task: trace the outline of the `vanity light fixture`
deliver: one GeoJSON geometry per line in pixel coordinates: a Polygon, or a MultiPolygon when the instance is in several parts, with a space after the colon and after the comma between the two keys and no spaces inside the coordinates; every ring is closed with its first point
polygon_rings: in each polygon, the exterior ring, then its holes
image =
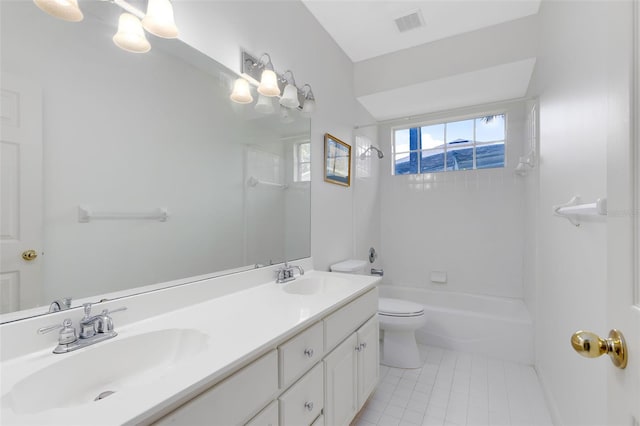
{"type": "Polygon", "coordinates": [[[78,22],[83,20],[84,16],[78,5],[77,0],[34,0],[34,2],[38,8],[52,16],[69,22],[78,22]]]}
{"type": "MultiPolygon", "coordinates": [[[[266,114],[275,112],[273,102],[269,99],[278,96],[282,93],[279,103],[282,107],[301,110],[302,115],[309,117],[315,110],[315,98],[309,84],[305,84],[302,89],[298,88],[292,71],[288,70],[283,74],[279,74],[275,71],[269,54],[264,53],[259,58],[243,51],[242,55],[241,76],[251,85],[258,87],[259,98],[255,106],[256,111],[266,114]]],[[[236,91],[235,84],[231,99],[239,103],[247,103],[236,100],[236,91]]],[[[288,113],[286,122],[293,119],[288,113]]]]}
{"type": "Polygon", "coordinates": [[[276,74],[269,54],[264,53],[261,57],[256,66],[260,67],[261,65],[262,70],[258,92],[263,95],[269,97],[279,96],[281,92],[278,83],[278,78],[276,74]],[[267,62],[262,62],[266,56],[267,62]]]}
{"type": "Polygon", "coordinates": [[[126,51],[134,53],[146,53],[152,48],[146,37],[141,22],[137,17],[129,13],[125,12],[120,15],[117,33],[113,37],[113,41],[117,46],[126,51]]]}
{"type": "MultiPolygon", "coordinates": [[[[149,52],[151,46],[145,36],[143,28],[150,33],[162,38],[177,38],[178,30],[175,24],[172,5],[169,0],[148,0],[146,14],[129,3],[125,0],[101,0],[115,4],[127,12],[120,15],[117,32],[112,39],[118,47],[130,52],[139,53],[149,52]]],[[[83,20],[83,14],[78,5],[77,0],[33,0],[38,7],[45,12],[57,18],[73,22],[77,22],[83,20]]]]}
{"type": "Polygon", "coordinates": [[[231,100],[237,103],[243,104],[247,104],[253,102],[253,98],[250,89],[249,82],[243,78],[239,78],[235,80],[232,94],[230,96],[231,100]]]}
{"type": "Polygon", "coordinates": [[[175,23],[174,18],[173,8],[169,0],[148,0],[147,10],[146,14],[142,20],[142,25],[147,31],[156,36],[170,39],[177,38],[178,34],[178,29],[175,23]]]}
{"type": "Polygon", "coordinates": [[[315,111],[315,98],[312,91],[311,87],[308,83],[303,86],[304,100],[302,110],[302,114],[308,117],[315,111]]]}
{"type": "Polygon", "coordinates": [[[289,108],[285,107],[281,105],[280,108],[280,121],[285,124],[289,124],[293,122],[294,122],[294,118],[291,115],[289,108]]]}
{"type": "Polygon", "coordinates": [[[260,94],[257,102],[254,108],[258,112],[264,114],[271,114],[275,112],[275,109],[273,103],[273,97],[268,97],[260,94]]]}
{"type": "Polygon", "coordinates": [[[283,75],[286,85],[283,92],[283,95],[280,100],[280,104],[288,108],[297,108],[300,104],[298,97],[298,89],[295,84],[295,79],[292,70],[287,70],[283,75]],[[291,77],[291,83],[286,77],[287,73],[289,73],[291,77]]]}

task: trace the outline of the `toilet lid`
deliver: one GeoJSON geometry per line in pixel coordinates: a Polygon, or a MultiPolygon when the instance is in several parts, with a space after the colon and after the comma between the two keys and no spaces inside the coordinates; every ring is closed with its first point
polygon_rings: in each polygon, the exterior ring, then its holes
{"type": "Polygon", "coordinates": [[[382,315],[395,316],[418,316],[424,314],[424,306],[419,304],[404,300],[389,298],[379,298],[378,309],[378,313],[382,315]]]}

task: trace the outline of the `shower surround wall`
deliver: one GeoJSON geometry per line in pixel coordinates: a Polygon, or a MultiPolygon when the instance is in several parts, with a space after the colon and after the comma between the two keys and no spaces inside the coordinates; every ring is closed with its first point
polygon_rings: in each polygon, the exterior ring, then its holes
{"type": "MultiPolygon", "coordinates": [[[[523,151],[525,112],[524,103],[504,104],[508,115],[505,168],[391,176],[392,159],[383,159],[381,171],[381,248],[380,253],[385,271],[385,284],[513,298],[523,298],[523,225],[524,210],[523,180],[513,172],[523,151]],[[430,275],[434,271],[447,272],[447,284],[431,282],[430,275]]],[[[391,125],[380,126],[379,139],[385,152],[391,152],[391,125]]],[[[447,119],[457,115],[474,114],[473,110],[459,110],[448,114],[430,115],[429,120],[447,119]]],[[[484,110],[475,110],[480,116],[484,110]]]]}

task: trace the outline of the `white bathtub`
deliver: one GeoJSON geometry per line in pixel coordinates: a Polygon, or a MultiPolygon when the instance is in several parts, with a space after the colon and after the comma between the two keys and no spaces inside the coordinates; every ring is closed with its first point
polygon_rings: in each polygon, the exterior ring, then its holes
{"type": "Polygon", "coordinates": [[[528,364],[533,364],[533,324],[527,308],[522,300],[516,299],[440,291],[401,286],[379,285],[380,296],[407,300],[425,305],[426,324],[416,332],[417,341],[421,343],[468,352],[484,354],[496,358],[528,364]]]}

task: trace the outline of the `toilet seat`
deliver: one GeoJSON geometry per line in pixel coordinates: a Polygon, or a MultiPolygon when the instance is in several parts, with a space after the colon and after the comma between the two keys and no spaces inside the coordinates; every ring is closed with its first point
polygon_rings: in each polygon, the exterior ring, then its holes
{"type": "Polygon", "coordinates": [[[422,305],[404,300],[389,298],[384,298],[380,297],[378,305],[378,314],[380,315],[394,317],[415,317],[424,315],[424,307],[422,305]]]}

